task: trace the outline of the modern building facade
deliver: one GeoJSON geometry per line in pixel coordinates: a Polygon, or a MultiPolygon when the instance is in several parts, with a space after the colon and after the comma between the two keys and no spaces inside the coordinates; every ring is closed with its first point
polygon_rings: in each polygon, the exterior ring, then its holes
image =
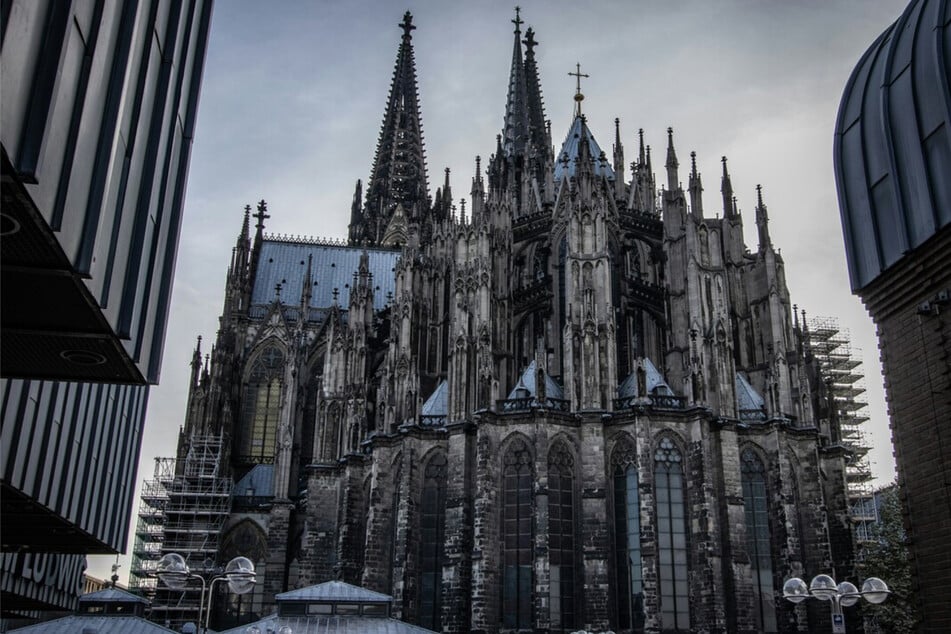
{"type": "Polygon", "coordinates": [[[918,581],[924,632],[951,631],[951,606],[937,581],[951,573],[951,540],[947,539],[951,518],[951,253],[951,27],[951,6],[939,0],[913,0],[899,19],[878,38],[860,60],[845,89],[836,126],[835,149],[836,179],[852,289],[859,295],[877,325],[900,489],[907,516],[907,530],[918,581]]]}
{"type": "Polygon", "coordinates": [[[2,360],[0,364],[0,455],[2,499],[2,606],[4,616],[22,616],[40,610],[76,608],[86,553],[114,553],[125,547],[149,383],[157,383],[212,3],[204,0],[169,3],[147,1],[78,3],[10,0],[1,4],[0,136],[2,140],[2,256],[2,360]]]}
{"type": "Polygon", "coordinates": [[[252,623],[276,609],[283,592],[336,579],[392,597],[391,615],[442,632],[697,631],[742,632],[822,631],[829,619],[780,600],[783,579],[829,571],[844,579],[852,575],[853,545],[846,477],[850,449],[842,442],[806,328],[788,293],[784,263],[770,236],[766,202],[758,190],[754,216],[759,243],[748,249],[725,158],[717,204],[706,204],[695,160],[683,173],[669,129],[660,187],[643,131],[628,164],[618,121],[610,156],[601,150],[584,117],[580,90],[564,142],[555,149],[543,106],[534,32],[516,18],[504,120],[493,157],[476,161],[468,197],[456,203],[448,174],[431,198],[420,123],[411,17],[407,12],[370,180],[356,185],[347,243],[265,235],[266,202],[246,208],[227,275],[220,330],[208,357],[195,347],[187,409],[175,463],[158,469],[142,501],[133,581],[154,593],[153,616],[174,625],[194,618],[200,601],[197,589],[173,594],[148,578],[161,553],[179,551],[195,569],[242,554],[257,562],[258,588],[241,599],[217,596],[211,623],[222,629],[252,623]]]}

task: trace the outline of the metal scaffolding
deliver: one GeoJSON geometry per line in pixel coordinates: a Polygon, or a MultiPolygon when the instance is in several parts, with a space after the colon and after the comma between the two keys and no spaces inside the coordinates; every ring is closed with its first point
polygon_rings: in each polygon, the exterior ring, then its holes
{"type": "Polygon", "coordinates": [[[152,601],[149,619],[177,631],[187,622],[197,623],[201,597],[201,585],[195,581],[182,590],[172,590],[159,583],[154,574],[158,560],[166,553],[175,552],[181,554],[192,572],[207,577],[215,571],[220,532],[231,506],[232,478],[222,476],[222,458],[223,437],[219,435],[194,435],[186,440],[184,455],[178,458],[157,458],[153,480],[144,482],[136,531],[130,585],[152,601]]]}
{"type": "Polygon", "coordinates": [[[857,541],[868,540],[869,527],[877,521],[874,498],[871,487],[872,474],[868,456],[869,447],[863,427],[868,419],[864,394],[866,390],[860,350],[852,347],[849,330],[839,328],[838,320],[833,317],[814,317],[808,320],[810,350],[819,362],[823,380],[831,396],[834,407],[830,414],[834,431],[833,441],[846,447],[853,453],[853,458],[847,467],[846,473],[851,514],[857,541]]]}

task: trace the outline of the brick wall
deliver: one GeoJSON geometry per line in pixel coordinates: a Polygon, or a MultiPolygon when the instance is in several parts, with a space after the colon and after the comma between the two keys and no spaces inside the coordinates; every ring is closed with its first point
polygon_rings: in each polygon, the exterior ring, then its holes
{"type": "Polygon", "coordinates": [[[880,352],[884,370],[886,395],[910,549],[915,567],[923,632],[951,632],[951,607],[946,588],[941,582],[951,570],[951,302],[942,299],[938,294],[951,292],[951,226],[946,228],[859,292],[878,327],[880,352]]]}

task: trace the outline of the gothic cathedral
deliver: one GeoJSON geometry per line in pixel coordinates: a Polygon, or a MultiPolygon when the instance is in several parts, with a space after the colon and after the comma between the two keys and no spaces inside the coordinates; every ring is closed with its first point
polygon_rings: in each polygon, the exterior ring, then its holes
{"type": "MultiPolygon", "coordinates": [[[[558,150],[544,111],[533,31],[517,17],[503,128],[489,160],[476,159],[469,198],[455,205],[448,177],[431,197],[424,156],[410,16],[407,12],[370,179],[356,184],[347,242],[282,238],[265,234],[266,203],[247,209],[229,267],[220,329],[209,357],[196,348],[176,476],[213,475],[227,493],[193,561],[249,554],[258,564],[259,584],[251,597],[220,597],[212,621],[228,627],[267,614],[277,593],[335,578],[392,596],[395,617],[440,632],[792,632],[824,628],[826,619],[780,599],[784,579],[826,572],[849,578],[854,562],[844,474],[850,451],[839,444],[821,375],[810,351],[808,329],[789,298],[782,259],[770,239],[766,204],[758,187],[755,211],[758,245],[748,249],[725,157],[716,215],[704,209],[703,186],[692,155],[684,190],[671,128],[659,186],[642,131],[631,163],[626,162],[617,119],[611,155],[604,153],[588,127],[578,89],[574,118],[558,150]]],[[[171,531],[162,549],[189,549],[174,543],[171,531]]]]}

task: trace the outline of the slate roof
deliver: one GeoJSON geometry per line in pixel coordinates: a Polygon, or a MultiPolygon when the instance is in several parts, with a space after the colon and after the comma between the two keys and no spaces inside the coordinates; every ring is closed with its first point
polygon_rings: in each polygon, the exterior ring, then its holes
{"type": "Polygon", "coordinates": [[[279,594],[275,597],[279,605],[279,612],[258,621],[218,633],[221,634],[245,634],[250,626],[257,626],[263,634],[267,632],[278,632],[282,627],[289,626],[294,634],[425,634],[433,631],[385,616],[337,615],[281,615],[281,605],[307,602],[353,604],[390,604],[393,597],[339,581],[329,581],[320,584],[279,594]]]}
{"type": "Polygon", "coordinates": [[[112,586],[98,591],[82,595],[79,599],[80,604],[92,602],[129,603],[138,603],[149,604],[148,600],[142,597],[112,586]]]}
{"type": "MultiPolygon", "coordinates": [[[[281,295],[283,302],[294,305],[299,302],[307,268],[308,256],[312,256],[312,274],[313,284],[310,306],[316,308],[327,308],[333,304],[333,289],[339,289],[338,304],[345,309],[349,302],[349,287],[358,268],[363,248],[303,241],[284,240],[268,236],[261,243],[257,271],[253,284],[251,301],[253,305],[269,304],[275,299],[275,286],[280,283],[282,287],[281,295]]],[[[395,266],[401,252],[388,250],[368,249],[369,269],[373,276],[374,296],[374,309],[379,310],[386,306],[387,294],[395,291],[395,266]]]]}
{"type": "Polygon", "coordinates": [[[278,602],[287,601],[318,601],[367,602],[392,602],[391,596],[369,590],[340,581],[329,581],[323,583],[278,594],[275,597],[278,602]]]}
{"type": "Polygon", "coordinates": [[[175,631],[136,616],[122,616],[110,615],[102,616],[82,614],[77,614],[12,630],[20,634],[80,634],[86,632],[91,632],[97,634],[169,634],[175,631]]]}
{"type": "Polygon", "coordinates": [[[657,393],[665,395],[674,395],[673,391],[665,381],[661,373],[649,359],[644,358],[646,390],[649,394],[640,396],[637,392],[637,375],[636,371],[631,373],[621,384],[618,388],[618,398],[629,398],[657,393]]]}
{"type": "Polygon", "coordinates": [[[559,180],[566,175],[572,178],[575,174],[576,166],[575,160],[578,156],[579,146],[583,139],[587,141],[591,156],[594,160],[594,173],[599,176],[603,174],[611,179],[616,178],[610,163],[606,163],[602,166],[598,159],[602,151],[582,116],[576,116],[561,148],[555,159],[554,180],[559,180]],[[563,158],[567,153],[568,159],[567,166],[564,162],[563,158]]]}
{"type": "Polygon", "coordinates": [[[278,632],[281,627],[289,626],[294,634],[432,634],[430,630],[391,618],[381,618],[354,616],[306,616],[283,617],[272,615],[254,623],[242,625],[236,628],[219,632],[219,634],[246,634],[248,627],[255,625],[260,628],[262,634],[269,632],[278,632]]]}
{"type": "Polygon", "coordinates": [[[442,380],[437,386],[433,393],[429,397],[422,406],[421,411],[421,415],[440,416],[444,416],[448,414],[448,384],[446,380],[442,380]]]}
{"type": "Polygon", "coordinates": [[[763,397],[758,394],[742,373],[736,373],[735,385],[737,396],[737,405],[739,410],[756,410],[763,409],[765,405],[763,397]]]}
{"type": "Polygon", "coordinates": [[[233,487],[234,495],[239,496],[244,496],[249,489],[253,489],[255,497],[265,496],[269,496],[273,494],[273,483],[274,465],[257,464],[233,487]]]}
{"type": "MultiPolygon", "coordinates": [[[[536,362],[533,360],[523,372],[515,386],[506,398],[511,399],[521,398],[517,391],[524,388],[532,397],[537,396],[536,389],[536,362]]],[[[546,373],[544,373],[545,381],[545,393],[547,398],[562,399],[564,398],[562,387],[556,382],[546,373]]]]}

